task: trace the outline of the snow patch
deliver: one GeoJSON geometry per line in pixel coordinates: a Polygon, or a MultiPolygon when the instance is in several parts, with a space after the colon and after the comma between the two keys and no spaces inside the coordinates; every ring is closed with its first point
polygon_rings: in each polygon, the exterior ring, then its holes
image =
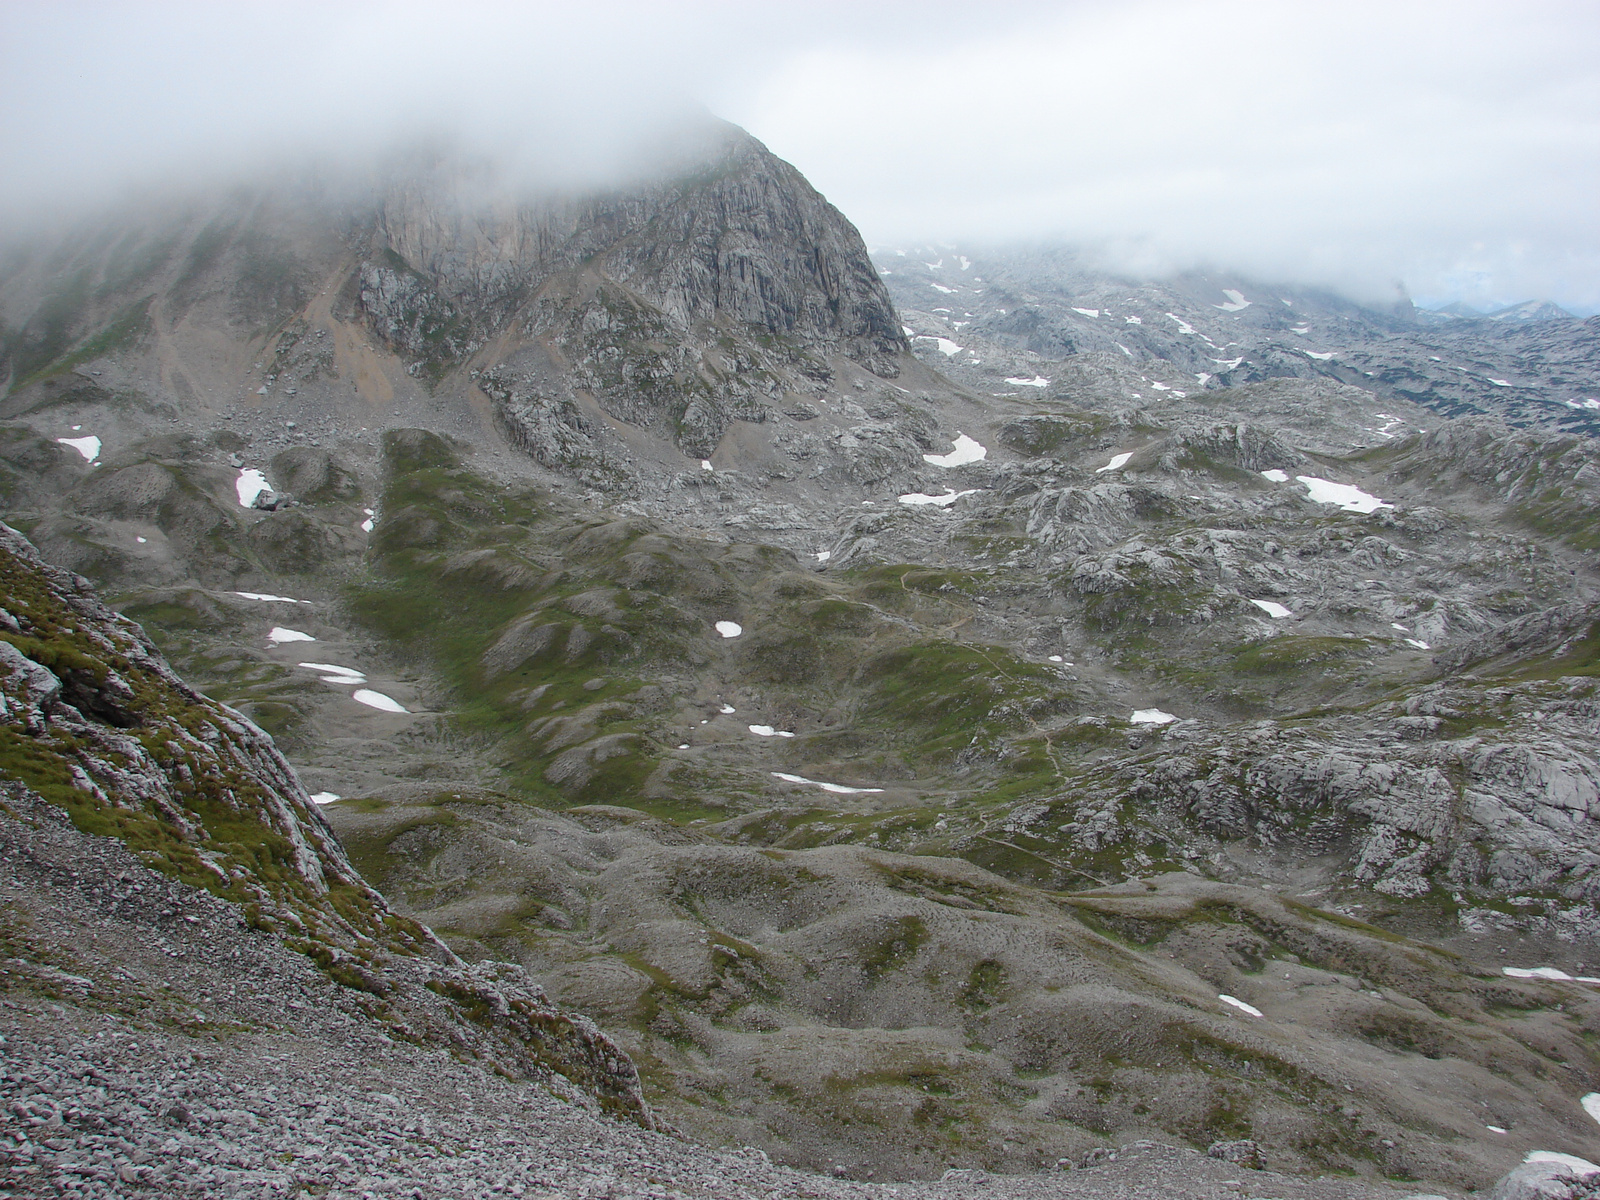
{"type": "Polygon", "coordinates": [[[1142,325],[1142,318],[1136,315],[1127,315],[1125,318],[1125,324],[1142,325]]]}
{"type": "Polygon", "coordinates": [[[1270,469],[1259,473],[1266,479],[1273,482],[1284,483],[1288,481],[1288,476],[1282,469],[1270,469]]]}
{"type": "Polygon", "coordinates": [[[1501,970],[1505,976],[1517,978],[1535,978],[1556,981],[1570,981],[1600,984],[1600,977],[1574,977],[1559,969],[1551,967],[1519,968],[1506,967],[1501,970]]]}
{"type": "Polygon", "coordinates": [[[1187,322],[1173,313],[1168,312],[1164,314],[1177,323],[1180,333],[1188,335],[1195,335],[1195,329],[1187,322]]]}
{"type": "Polygon", "coordinates": [[[1165,724],[1177,721],[1180,718],[1156,708],[1140,710],[1135,710],[1129,719],[1131,724],[1165,724]]]}
{"type": "Polygon", "coordinates": [[[1409,637],[1404,640],[1410,645],[1419,650],[1428,650],[1432,648],[1429,643],[1425,641],[1409,637]]]}
{"type": "Polygon", "coordinates": [[[384,711],[394,713],[405,713],[409,711],[389,696],[369,689],[358,689],[352,694],[352,699],[359,703],[384,711]]]}
{"type": "Polygon", "coordinates": [[[738,638],[744,632],[741,625],[732,621],[723,620],[715,622],[714,627],[721,636],[726,639],[738,638]]]}
{"type": "Polygon", "coordinates": [[[1213,359],[1210,360],[1229,371],[1237,369],[1243,362],[1242,356],[1231,360],[1213,359]]]}
{"type": "Polygon", "coordinates": [[[1275,602],[1256,599],[1251,599],[1251,603],[1275,619],[1280,619],[1292,616],[1291,611],[1284,606],[1275,602]]]}
{"type": "Polygon", "coordinates": [[[774,737],[792,738],[796,735],[790,731],[780,731],[769,725],[752,724],[747,727],[751,733],[763,737],[774,737]]]}
{"type": "Polygon", "coordinates": [[[714,468],[712,464],[709,460],[701,460],[700,465],[703,470],[708,471],[714,471],[714,468]]]}
{"type": "Polygon", "coordinates": [[[1203,387],[1208,384],[1213,376],[1209,373],[1201,372],[1196,374],[1196,378],[1199,384],[1203,387]]]}
{"type": "Polygon", "coordinates": [[[1256,1007],[1230,995],[1220,993],[1217,998],[1221,1001],[1250,1015],[1261,1018],[1264,1014],[1256,1007]]]}
{"type": "Polygon", "coordinates": [[[826,562],[830,560],[832,555],[830,550],[821,550],[814,553],[818,562],[826,562]]]}
{"type": "Polygon", "coordinates": [[[232,594],[251,600],[267,602],[282,602],[296,604],[308,604],[312,602],[276,595],[240,591],[236,591],[232,594]]]}
{"type": "Polygon", "coordinates": [[[1340,484],[1316,477],[1296,476],[1297,480],[1307,486],[1310,500],[1318,503],[1339,505],[1344,511],[1368,514],[1380,507],[1395,507],[1390,503],[1377,498],[1353,485],[1340,484]]]}
{"type": "Polygon", "coordinates": [[[1015,377],[1007,377],[1005,382],[1017,386],[1024,386],[1041,388],[1046,387],[1050,384],[1050,380],[1042,376],[1037,375],[1031,378],[1015,377]]]}
{"type": "Polygon", "coordinates": [[[934,282],[931,286],[936,290],[945,294],[955,294],[959,289],[952,287],[948,287],[934,282]]]}
{"type": "Polygon", "coordinates": [[[314,637],[305,633],[284,627],[274,626],[268,631],[267,638],[275,644],[281,644],[301,642],[312,642],[317,641],[314,637]]]}
{"type": "Polygon", "coordinates": [[[965,434],[959,432],[952,444],[954,448],[950,453],[943,455],[923,454],[925,462],[944,468],[951,468],[983,460],[987,455],[987,448],[965,434]]]}
{"type": "Polygon", "coordinates": [[[1244,298],[1241,292],[1235,289],[1223,289],[1223,294],[1228,299],[1226,303],[1212,306],[1224,311],[1231,312],[1238,312],[1250,306],[1252,302],[1244,298]]]}
{"type": "Polygon", "coordinates": [[[1097,318],[1100,314],[1101,310],[1088,308],[1079,308],[1074,306],[1071,310],[1090,318],[1097,318]]]}
{"type": "Polygon", "coordinates": [[[1564,1165],[1570,1168],[1575,1172],[1584,1175],[1600,1174],[1600,1166],[1574,1155],[1548,1151],[1531,1151],[1524,1157],[1524,1163],[1550,1163],[1564,1165]]]}
{"type": "Polygon", "coordinates": [[[373,509],[365,508],[363,511],[367,519],[362,522],[360,526],[361,531],[369,533],[372,532],[375,526],[375,514],[373,509]]]}
{"type": "Polygon", "coordinates": [[[259,495],[264,491],[273,490],[263,473],[259,469],[248,468],[241,470],[235,484],[239,505],[245,508],[251,508],[259,495]]]}
{"type": "Polygon", "coordinates": [[[79,438],[56,438],[58,443],[69,446],[79,452],[85,461],[92,462],[99,456],[102,444],[100,439],[96,436],[91,435],[79,438]]]}
{"type": "Polygon", "coordinates": [[[1600,1092],[1591,1092],[1582,1097],[1580,1103],[1586,1113],[1595,1121],[1600,1122],[1600,1092]]]}
{"type": "Polygon", "coordinates": [[[1117,347],[1120,350],[1127,356],[1131,358],[1134,357],[1131,351],[1130,351],[1120,343],[1114,343],[1117,347]]]}
{"type": "Polygon", "coordinates": [[[1048,661],[1059,663],[1063,662],[1063,656],[1059,655],[1048,655],[1048,661]]]}
{"type": "Polygon", "coordinates": [[[963,347],[946,338],[934,338],[938,350],[947,357],[953,357],[964,349],[963,347]]]}
{"type": "Polygon", "coordinates": [[[330,792],[324,791],[316,793],[310,795],[310,799],[317,805],[325,805],[333,803],[341,799],[340,795],[330,792]]]}
{"type": "Polygon", "coordinates": [[[1326,361],[1330,360],[1334,358],[1334,352],[1329,352],[1321,353],[1302,348],[1302,353],[1315,360],[1326,361]]]}
{"type": "Polygon", "coordinates": [[[736,709],[732,706],[724,703],[719,710],[724,715],[736,713],[736,709]]]}
{"type": "Polygon", "coordinates": [[[1112,457],[1108,464],[1096,469],[1096,473],[1118,470],[1122,468],[1132,457],[1132,452],[1123,452],[1112,457]]]}
{"type": "Polygon", "coordinates": [[[1489,377],[1487,381],[1496,386],[1505,387],[1509,387],[1513,385],[1510,382],[1506,380],[1489,377]]]}
{"type": "Polygon", "coordinates": [[[933,496],[922,493],[913,493],[901,495],[897,498],[900,503],[914,506],[931,505],[942,508],[946,508],[962,497],[972,494],[981,489],[968,489],[963,491],[947,490],[946,494],[939,496],[933,496]]]}
{"type": "Polygon", "coordinates": [[[323,674],[324,681],[349,685],[366,683],[366,675],[361,671],[335,664],[308,662],[300,662],[296,665],[302,668],[317,671],[323,674]]]}
{"type": "Polygon", "coordinates": [[[804,784],[818,787],[830,793],[844,794],[881,793],[883,788],[861,788],[818,781],[792,774],[780,772],[770,772],[773,776],[791,783],[804,784]]]}

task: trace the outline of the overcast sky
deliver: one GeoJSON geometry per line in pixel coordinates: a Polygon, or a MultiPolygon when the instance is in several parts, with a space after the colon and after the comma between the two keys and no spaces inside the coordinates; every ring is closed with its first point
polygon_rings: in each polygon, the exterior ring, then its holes
{"type": "Polygon", "coordinates": [[[1055,239],[1091,244],[1111,262],[1148,271],[1202,265],[1384,297],[1402,280],[1421,301],[1492,303],[1546,296],[1586,314],[1600,309],[1600,3],[1526,0],[1514,4],[1228,0],[1053,3],[588,3],[301,3],[254,5],[0,0],[0,211],[15,228],[22,213],[107,200],[126,182],[186,181],[242,169],[305,149],[350,156],[401,131],[451,127],[575,180],[615,173],[665,116],[697,103],[744,126],[797,166],[861,228],[870,243],[1055,239]]]}

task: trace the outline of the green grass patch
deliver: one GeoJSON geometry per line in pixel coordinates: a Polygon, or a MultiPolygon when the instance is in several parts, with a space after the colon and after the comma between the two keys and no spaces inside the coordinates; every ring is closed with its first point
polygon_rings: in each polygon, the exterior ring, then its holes
{"type": "Polygon", "coordinates": [[[1280,636],[1251,643],[1234,654],[1234,668],[1243,673],[1265,675],[1293,672],[1318,663],[1338,663],[1369,650],[1371,644],[1366,639],[1347,637],[1280,636]]]}

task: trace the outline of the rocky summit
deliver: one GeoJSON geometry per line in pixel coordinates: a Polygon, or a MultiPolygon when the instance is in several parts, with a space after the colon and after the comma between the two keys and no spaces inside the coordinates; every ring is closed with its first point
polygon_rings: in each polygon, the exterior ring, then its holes
{"type": "Polygon", "coordinates": [[[108,213],[60,238],[11,246],[0,269],[0,575],[0,877],[6,1188],[16,1195],[1308,1197],[1592,1194],[1600,1141],[1600,595],[1595,325],[1530,305],[1490,317],[1386,308],[1219,275],[1129,282],[1062,250],[868,249],[848,220],[754,138],[714,125],[636,179],[582,192],[542,186],[447,148],[108,213]]]}

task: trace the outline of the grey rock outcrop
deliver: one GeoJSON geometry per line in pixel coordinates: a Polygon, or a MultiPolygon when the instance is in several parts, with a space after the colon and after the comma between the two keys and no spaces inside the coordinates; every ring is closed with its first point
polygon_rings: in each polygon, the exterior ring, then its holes
{"type": "Polygon", "coordinates": [[[1486,1195],[1486,1200],[1591,1200],[1600,1194],[1600,1177],[1559,1161],[1535,1161],[1522,1164],[1497,1182],[1486,1195]]]}

